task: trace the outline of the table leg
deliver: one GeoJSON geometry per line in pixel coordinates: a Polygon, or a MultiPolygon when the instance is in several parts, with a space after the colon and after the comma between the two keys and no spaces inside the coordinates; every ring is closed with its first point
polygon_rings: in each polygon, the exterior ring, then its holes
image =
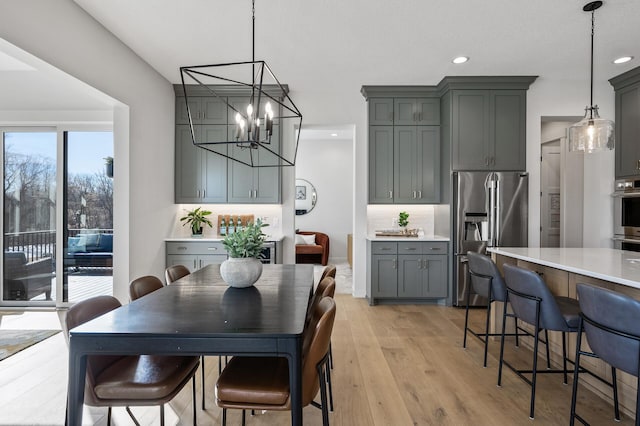
{"type": "Polygon", "coordinates": [[[68,426],[82,425],[82,420],[86,373],[86,368],[87,356],[78,353],[74,348],[70,338],[69,370],[68,381],[67,413],[66,424],[68,426]]]}
{"type": "Polygon", "coordinates": [[[289,352],[290,356],[288,360],[291,395],[291,424],[294,426],[301,426],[303,421],[302,398],[302,364],[301,360],[302,356],[301,351],[301,339],[291,339],[289,342],[289,352]]]}

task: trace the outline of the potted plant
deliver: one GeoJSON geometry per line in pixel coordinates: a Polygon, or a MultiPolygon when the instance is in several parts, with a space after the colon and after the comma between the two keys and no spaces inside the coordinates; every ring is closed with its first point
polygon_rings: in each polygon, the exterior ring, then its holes
{"type": "Polygon", "coordinates": [[[266,235],[262,232],[262,228],[268,225],[263,223],[258,218],[255,223],[248,223],[242,229],[230,234],[226,235],[222,242],[229,256],[227,260],[223,262],[220,268],[220,272],[223,280],[231,286],[240,288],[252,286],[259,278],[262,272],[262,264],[259,260],[261,256],[266,235]]]}
{"type": "Polygon", "coordinates": [[[107,176],[111,178],[113,178],[113,157],[109,156],[104,158],[105,162],[105,171],[107,176]]]}
{"type": "Polygon", "coordinates": [[[409,220],[408,222],[409,214],[403,211],[399,213],[398,224],[402,229],[404,233],[405,231],[406,233],[406,227],[408,226],[409,220]]]}
{"type": "Polygon", "coordinates": [[[209,227],[213,227],[212,223],[206,216],[210,215],[212,212],[207,210],[201,209],[201,206],[192,210],[187,211],[187,215],[179,219],[183,222],[183,226],[189,224],[191,228],[192,232],[192,237],[201,237],[203,233],[203,229],[204,225],[208,225],[209,227]]]}

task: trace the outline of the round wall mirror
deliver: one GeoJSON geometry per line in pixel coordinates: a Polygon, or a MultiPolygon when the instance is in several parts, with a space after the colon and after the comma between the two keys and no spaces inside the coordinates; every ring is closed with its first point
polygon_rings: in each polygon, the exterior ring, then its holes
{"type": "Polygon", "coordinates": [[[295,184],[295,209],[296,215],[303,215],[308,213],[314,208],[317,198],[316,188],[308,181],[304,179],[296,179],[295,184]]]}

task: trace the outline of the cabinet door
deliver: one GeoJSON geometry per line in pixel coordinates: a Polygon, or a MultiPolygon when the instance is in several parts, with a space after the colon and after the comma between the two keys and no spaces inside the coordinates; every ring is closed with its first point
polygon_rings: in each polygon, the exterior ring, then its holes
{"type": "Polygon", "coordinates": [[[394,120],[394,102],[393,98],[371,98],[368,103],[369,111],[369,125],[392,125],[394,120]]]}
{"type": "Polygon", "coordinates": [[[201,113],[200,124],[227,124],[227,105],[222,99],[215,97],[200,97],[200,109],[201,113]]]}
{"type": "Polygon", "coordinates": [[[166,256],[166,267],[178,265],[182,265],[188,268],[191,273],[198,269],[198,261],[197,256],[193,255],[184,255],[170,254],[166,256]]]}
{"type": "Polygon", "coordinates": [[[526,169],[526,105],[525,92],[521,90],[496,90],[490,92],[490,117],[489,150],[488,154],[490,159],[489,164],[491,170],[505,170],[514,171],[526,169]]]}
{"type": "Polygon", "coordinates": [[[398,291],[397,256],[393,255],[374,255],[372,258],[372,297],[397,297],[398,291]]]}
{"type": "Polygon", "coordinates": [[[394,177],[394,130],[393,126],[370,126],[369,131],[369,202],[376,204],[393,204],[394,177]]]}
{"type": "Polygon", "coordinates": [[[636,84],[620,90],[616,92],[616,123],[615,160],[616,178],[627,177],[637,175],[640,171],[640,148],[638,141],[640,138],[640,84],[636,84]]]}
{"type": "Polygon", "coordinates": [[[423,289],[423,280],[422,257],[421,255],[418,254],[414,255],[398,255],[398,297],[422,297],[423,289]]]}
{"type": "Polygon", "coordinates": [[[227,255],[199,255],[197,261],[197,269],[200,269],[208,265],[215,264],[220,264],[226,260],[227,259],[227,255]]]}
{"type": "Polygon", "coordinates": [[[439,298],[447,297],[447,256],[441,255],[423,255],[423,273],[425,277],[422,297],[439,298]]]}
{"type": "Polygon", "coordinates": [[[421,202],[418,198],[418,182],[417,175],[422,165],[422,159],[420,153],[421,149],[417,141],[417,130],[416,126],[394,126],[393,183],[393,199],[394,203],[417,203],[421,202]]]}
{"type": "MultiPolygon", "coordinates": [[[[186,98],[183,96],[177,96],[176,99],[175,110],[176,116],[175,120],[175,124],[189,124],[186,102],[186,98]]],[[[188,99],[189,103],[189,108],[192,115],[192,119],[194,123],[198,120],[199,107],[200,103],[198,98],[190,96],[188,99]]]]}
{"type": "Polygon", "coordinates": [[[414,101],[416,102],[417,119],[416,124],[419,125],[440,125],[440,98],[418,98],[414,101]]]}
{"type": "Polygon", "coordinates": [[[412,98],[395,98],[393,107],[394,109],[394,116],[393,125],[408,125],[413,126],[417,124],[419,112],[417,111],[416,99],[412,98]]]}
{"type": "MultiPolygon", "coordinates": [[[[195,147],[200,151],[201,159],[201,202],[216,203],[227,203],[227,158],[223,156],[209,151],[205,149],[195,147]]],[[[204,140],[209,141],[219,141],[227,138],[227,125],[201,125],[201,130],[204,140]]],[[[220,144],[211,146],[215,151],[220,153],[226,155],[227,151],[227,144],[220,144]]]]}
{"type": "Polygon", "coordinates": [[[488,144],[489,140],[489,90],[454,90],[452,97],[452,120],[451,124],[452,142],[452,170],[485,170],[489,168],[488,144]]]}
{"type": "Polygon", "coordinates": [[[416,170],[417,190],[417,201],[421,203],[440,203],[440,197],[441,149],[440,128],[436,126],[417,126],[417,144],[418,150],[417,155],[419,159],[418,166],[416,170]]]}
{"type": "MultiPolygon", "coordinates": [[[[244,164],[232,160],[228,160],[228,203],[251,203],[253,194],[253,168],[244,164]]],[[[230,144],[228,148],[231,156],[235,158],[242,158],[247,161],[250,161],[249,156],[253,154],[246,148],[241,148],[234,144],[230,144]]]]}
{"type": "MultiPolygon", "coordinates": [[[[277,204],[281,202],[281,167],[259,167],[253,169],[254,178],[253,187],[253,203],[277,204]]],[[[258,164],[266,164],[271,165],[280,163],[278,156],[262,149],[258,155],[258,164]]],[[[280,134],[279,130],[280,126],[274,124],[273,132],[269,149],[276,153],[280,153],[280,134]]]]}
{"type": "MultiPolygon", "coordinates": [[[[202,189],[202,178],[201,161],[202,149],[197,147],[193,144],[189,125],[176,125],[176,132],[175,159],[175,203],[196,203],[201,201],[200,197],[200,193],[202,189]]],[[[198,138],[200,130],[199,126],[193,126],[198,138]]]]}

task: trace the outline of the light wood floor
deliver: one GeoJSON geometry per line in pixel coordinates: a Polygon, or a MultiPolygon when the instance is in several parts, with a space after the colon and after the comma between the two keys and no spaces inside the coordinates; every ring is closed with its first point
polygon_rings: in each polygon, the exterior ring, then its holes
{"type": "MultiPolygon", "coordinates": [[[[369,306],[365,300],[341,294],[336,296],[338,310],[332,338],[335,363],[333,374],[335,411],[329,415],[331,425],[527,425],[533,423],[528,417],[530,387],[505,368],[502,388],[496,386],[499,342],[491,342],[488,368],[482,368],[482,344],[470,335],[467,350],[462,349],[464,309],[435,306],[369,306]]],[[[63,425],[66,393],[67,352],[63,337],[61,333],[0,363],[0,425],[63,425]]],[[[542,375],[538,382],[535,423],[545,425],[568,425],[571,385],[564,386],[560,375],[542,375]]],[[[581,387],[578,411],[594,425],[614,424],[612,406],[581,387]]],[[[220,424],[221,411],[215,406],[213,388],[217,375],[217,357],[207,358],[206,371],[207,408],[204,412],[198,406],[198,425],[220,424]]],[[[168,425],[191,425],[191,394],[189,385],[165,408],[168,425]]],[[[289,423],[289,413],[268,412],[248,418],[248,425],[281,425],[289,423]]],[[[158,407],[143,408],[135,407],[134,411],[142,424],[160,424],[158,407]]],[[[85,408],[84,425],[106,425],[106,409],[85,408]]],[[[523,367],[528,366],[531,354],[526,348],[515,349],[509,344],[507,357],[523,367]]],[[[321,415],[319,410],[310,406],[304,409],[305,425],[321,425],[321,415]]],[[[113,425],[133,425],[123,409],[115,408],[113,425]]],[[[481,328],[484,310],[472,310],[476,330],[481,328]]],[[[239,412],[230,411],[228,425],[240,425],[239,412]]],[[[619,424],[633,424],[628,416],[619,424]]],[[[201,396],[200,382],[198,374],[198,404],[201,396]]]]}

